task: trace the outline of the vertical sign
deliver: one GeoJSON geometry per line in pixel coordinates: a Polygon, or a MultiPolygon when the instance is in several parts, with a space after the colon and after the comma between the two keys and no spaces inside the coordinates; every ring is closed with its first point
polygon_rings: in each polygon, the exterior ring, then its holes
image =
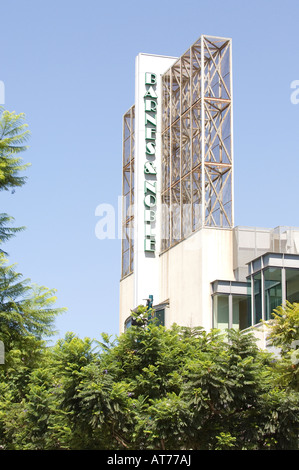
{"type": "Polygon", "coordinates": [[[156,158],[156,142],[157,120],[157,92],[156,94],[157,79],[156,74],[148,72],[145,75],[145,83],[146,91],[144,96],[145,114],[145,148],[146,160],[144,166],[144,219],[145,223],[144,242],[144,251],[147,252],[155,253],[156,240],[155,229],[156,216],[157,194],[157,175],[155,162],[156,158]]]}

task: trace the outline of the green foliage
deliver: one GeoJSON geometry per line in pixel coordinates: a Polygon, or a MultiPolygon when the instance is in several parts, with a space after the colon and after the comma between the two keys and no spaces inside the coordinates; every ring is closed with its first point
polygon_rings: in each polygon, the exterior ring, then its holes
{"type": "MultiPolygon", "coordinates": [[[[0,245],[5,242],[9,240],[12,237],[23,230],[24,230],[24,227],[12,227],[7,225],[11,223],[10,222],[14,221],[13,217],[12,217],[7,214],[4,213],[0,214],[0,245]]],[[[7,255],[7,254],[1,247],[0,250],[0,254],[7,255]]]]}
{"type": "Polygon", "coordinates": [[[18,154],[28,148],[25,144],[29,136],[28,126],[24,121],[26,116],[22,113],[17,114],[14,112],[10,112],[0,107],[0,186],[0,190],[9,190],[9,189],[22,186],[27,179],[19,174],[29,167],[29,164],[23,164],[22,159],[18,154]]]}
{"type": "Polygon", "coordinates": [[[231,450],[234,448],[236,441],[236,437],[232,437],[230,433],[220,432],[220,436],[216,436],[217,442],[216,447],[215,445],[215,450],[231,450]]]}
{"type": "MultiPolygon", "coordinates": [[[[236,450],[281,449],[297,448],[299,399],[298,392],[288,390],[281,385],[277,385],[281,371],[270,355],[258,349],[252,335],[231,330],[225,337],[214,330],[209,333],[200,328],[193,329],[174,326],[168,329],[152,324],[133,326],[113,342],[106,334],[102,336],[103,341],[92,341],[88,338],[81,339],[70,332],[52,347],[42,349],[39,359],[33,366],[26,381],[18,381],[12,369],[7,371],[5,379],[0,382],[4,399],[0,407],[0,433],[2,446],[9,449],[160,449],[236,450]]],[[[20,367],[17,354],[15,358],[16,370],[20,367]]]]}
{"type": "Polygon", "coordinates": [[[279,376],[280,383],[289,389],[293,389],[299,391],[299,304],[297,303],[292,304],[287,301],[285,305],[279,307],[272,312],[273,318],[269,326],[270,327],[269,342],[280,350],[281,359],[278,363],[281,372],[279,376]]]}
{"type": "Polygon", "coordinates": [[[293,350],[292,343],[295,341],[299,341],[299,304],[295,303],[293,304],[287,301],[285,305],[279,307],[273,311],[272,315],[274,319],[270,325],[271,331],[269,337],[273,345],[281,348],[282,354],[288,354],[292,348],[293,350]]]}
{"type": "Polygon", "coordinates": [[[53,307],[56,301],[55,291],[29,283],[29,280],[23,280],[21,274],[15,271],[14,266],[7,265],[6,260],[0,252],[0,339],[5,345],[6,353],[13,349],[22,349],[27,342],[31,344],[32,337],[38,341],[54,334],[54,321],[57,315],[65,310],[53,307]]]}
{"type": "MultiPolygon", "coordinates": [[[[16,188],[20,187],[25,183],[26,179],[22,174],[30,165],[24,164],[19,154],[27,149],[26,142],[29,136],[28,126],[24,121],[26,116],[22,113],[17,114],[14,112],[10,112],[0,107],[0,191],[5,190],[11,190],[14,192],[16,188]]],[[[10,224],[14,219],[6,213],[0,213],[0,244],[4,243],[17,233],[24,229],[24,227],[11,227],[10,224]]],[[[0,247],[0,253],[6,253],[0,247]]]]}

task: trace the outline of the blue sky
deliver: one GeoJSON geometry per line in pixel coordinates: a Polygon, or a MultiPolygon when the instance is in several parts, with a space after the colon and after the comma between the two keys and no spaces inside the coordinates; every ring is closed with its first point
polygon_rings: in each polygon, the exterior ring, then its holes
{"type": "Polygon", "coordinates": [[[31,132],[30,148],[22,157],[33,166],[27,171],[28,183],[14,193],[1,193],[1,210],[15,217],[17,225],[24,225],[28,228],[6,245],[11,260],[25,277],[38,284],[57,289],[57,306],[65,306],[69,310],[57,319],[58,337],[63,337],[68,330],[82,336],[99,338],[102,331],[117,336],[120,266],[120,240],[99,240],[94,233],[99,218],[95,215],[97,206],[105,203],[114,205],[116,213],[121,187],[122,116],[134,102],[134,77],[135,57],[140,52],[174,56],[180,56],[201,34],[231,37],[233,42],[235,189],[235,225],[272,227],[283,225],[299,226],[298,195],[299,151],[299,106],[291,103],[291,82],[299,79],[298,0],[253,0],[246,2],[242,0],[184,0],[118,1],[104,2],[97,0],[26,0],[0,1],[1,42],[0,79],[5,85],[5,107],[11,111],[24,112],[31,132]]]}

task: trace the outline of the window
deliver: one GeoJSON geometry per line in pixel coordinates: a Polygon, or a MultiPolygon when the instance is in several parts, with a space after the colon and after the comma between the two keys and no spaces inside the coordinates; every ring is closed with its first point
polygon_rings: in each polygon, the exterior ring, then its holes
{"type": "Polygon", "coordinates": [[[264,270],[264,291],[265,307],[265,311],[264,320],[270,320],[272,311],[277,307],[282,304],[282,281],[281,277],[282,273],[280,268],[270,267],[264,270]]]}
{"type": "Polygon", "coordinates": [[[229,328],[229,295],[217,295],[213,297],[214,319],[214,327],[221,330],[225,330],[225,329],[229,328]]]}
{"type": "Polygon", "coordinates": [[[133,325],[133,320],[131,316],[129,317],[125,320],[125,330],[129,328],[133,325]]]}
{"type": "Polygon", "coordinates": [[[165,326],[165,310],[163,309],[159,309],[161,310],[156,310],[154,314],[154,317],[157,318],[156,326],[157,325],[165,326]]]}
{"type": "Polygon", "coordinates": [[[287,268],[286,271],[286,297],[288,301],[292,303],[295,302],[299,302],[299,270],[297,269],[287,268]]]}
{"type": "MultiPolygon", "coordinates": [[[[151,323],[151,319],[154,318],[156,319],[155,324],[158,325],[165,326],[165,311],[164,307],[162,310],[161,308],[157,310],[152,310],[154,311],[153,315],[148,314],[148,322],[151,323]]],[[[138,324],[131,315],[125,320],[124,327],[125,325],[125,330],[131,327],[132,326],[137,326],[138,324]]]]}
{"type": "Polygon", "coordinates": [[[262,319],[262,299],[261,290],[262,286],[261,281],[261,271],[253,276],[253,299],[254,319],[254,324],[260,323],[262,319]]]}
{"type": "Polygon", "coordinates": [[[250,324],[250,320],[248,316],[249,308],[248,296],[242,295],[226,294],[228,295],[216,295],[213,297],[214,323],[214,327],[218,329],[223,330],[230,328],[240,329],[241,330],[247,328],[250,324]]]}
{"type": "Polygon", "coordinates": [[[249,315],[250,310],[249,307],[249,300],[247,296],[241,295],[232,295],[232,306],[233,310],[232,321],[232,327],[241,330],[245,329],[250,326],[251,323],[249,315]]]}

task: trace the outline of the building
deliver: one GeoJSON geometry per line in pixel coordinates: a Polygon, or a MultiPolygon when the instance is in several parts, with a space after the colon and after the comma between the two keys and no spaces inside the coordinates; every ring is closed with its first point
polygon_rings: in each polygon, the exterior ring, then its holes
{"type": "Polygon", "coordinates": [[[261,320],[269,318],[272,310],[286,300],[299,301],[299,229],[281,227],[270,229],[234,226],[234,186],[232,59],[232,41],[228,38],[201,36],[180,58],[143,54],[137,55],[135,73],[135,103],[123,116],[122,219],[122,256],[120,290],[120,332],[130,323],[131,311],[152,297],[157,317],[167,327],[174,323],[187,326],[201,326],[205,329],[235,327],[243,329],[260,324],[261,320]]]}

